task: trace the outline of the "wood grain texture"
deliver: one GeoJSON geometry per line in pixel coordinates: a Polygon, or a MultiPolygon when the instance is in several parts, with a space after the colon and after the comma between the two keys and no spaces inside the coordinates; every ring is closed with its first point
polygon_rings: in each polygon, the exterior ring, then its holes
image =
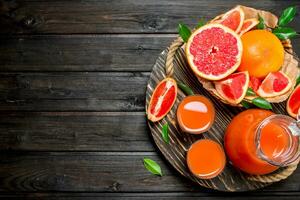
{"type": "Polygon", "coordinates": [[[100,73],[76,72],[72,73],[0,73],[0,110],[32,110],[36,111],[40,110],[45,111],[97,111],[129,111],[144,110],[144,104],[146,83],[149,77],[149,73],[140,72],[116,73],[108,73],[104,72],[100,73]]]}
{"type": "Polygon", "coordinates": [[[168,200],[197,200],[201,199],[216,200],[230,199],[234,200],[238,200],[243,199],[247,194],[247,199],[254,200],[268,200],[273,198],[285,200],[294,200],[299,199],[299,193],[288,193],[280,192],[263,194],[263,193],[258,194],[248,193],[237,194],[223,193],[218,194],[214,193],[213,194],[209,193],[189,192],[157,193],[110,193],[59,193],[28,193],[1,195],[0,193],[0,198],[15,199],[27,199],[38,200],[42,199],[49,200],[55,200],[59,199],[64,200],[79,200],[83,199],[92,200],[149,200],[157,199],[168,200]]]}
{"type": "MultiPolygon", "coordinates": [[[[223,191],[244,191],[253,190],[267,186],[270,184],[253,181],[247,179],[247,175],[236,169],[228,163],[222,173],[215,178],[206,180],[197,177],[190,173],[190,172],[186,165],[186,153],[192,144],[196,141],[203,138],[211,139],[222,145],[224,144],[223,138],[226,129],[233,117],[245,109],[238,107],[234,107],[224,104],[214,97],[206,90],[202,86],[192,71],[188,66],[185,56],[184,50],[179,48],[174,57],[174,73],[173,77],[177,81],[185,83],[197,94],[203,95],[209,98],[212,102],[216,110],[215,122],[209,130],[204,134],[198,135],[188,134],[181,131],[177,123],[176,116],[176,111],[179,104],[185,96],[181,91],[178,92],[176,101],[169,113],[160,121],[156,123],[148,122],[152,135],[156,144],[162,153],[171,164],[179,173],[188,178],[205,187],[223,191]],[[169,123],[169,130],[170,144],[166,144],[161,137],[161,130],[164,123],[169,123]]],[[[165,70],[165,64],[168,50],[164,50],[158,58],[154,66],[147,86],[146,99],[146,106],[149,102],[154,89],[160,81],[166,77],[165,70]]],[[[273,104],[273,112],[281,114],[286,114],[285,106],[286,102],[278,104],[273,104]]]]}
{"type": "Polygon", "coordinates": [[[146,123],[145,112],[0,112],[0,151],[7,150],[38,151],[99,151],[106,152],[110,151],[143,152],[152,152],[156,150],[154,146],[146,123]]]}
{"type": "MultiPolygon", "coordinates": [[[[103,33],[176,33],[178,23],[183,22],[191,26],[195,26],[200,18],[203,17],[210,19],[222,13],[238,4],[258,8],[256,9],[268,10],[278,15],[286,7],[290,5],[300,5],[299,1],[282,0],[278,1],[261,1],[233,0],[225,2],[221,0],[185,0],[187,1],[177,0],[172,1],[168,0],[153,1],[151,0],[107,0],[97,1],[91,0],[83,1],[75,0],[70,4],[67,0],[55,1],[48,0],[42,1],[1,1],[2,6],[0,7],[2,12],[0,26],[5,28],[0,29],[0,33],[103,33]]],[[[299,15],[295,19],[294,27],[300,27],[299,15]]]]}
{"type": "MultiPolygon", "coordinates": [[[[13,152],[8,152],[0,154],[0,191],[3,192],[88,192],[150,192],[192,192],[203,195],[214,194],[223,194],[206,189],[179,175],[161,156],[151,152],[147,153],[139,153],[117,152],[115,153],[107,152],[100,153],[92,152],[13,152]],[[151,174],[144,168],[142,160],[145,156],[158,162],[162,168],[164,176],[160,177],[151,174]]],[[[287,180],[273,185],[253,194],[261,194],[268,191],[271,195],[274,191],[298,192],[300,187],[299,182],[300,172],[299,170],[287,180]]]]}
{"type": "MultiPolygon", "coordinates": [[[[178,36],[175,34],[124,34],[120,35],[45,35],[34,36],[30,35],[14,36],[0,36],[0,72],[7,72],[21,71],[26,72],[46,72],[55,71],[59,72],[74,71],[80,72],[84,71],[95,72],[114,72],[145,71],[150,72],[156,59],[160,52],[168,46],[178,36]]],[[[300,53],[300,38],[296,38],[292,40],[294,49],[296,53],[300,53]]]]}
{"type": "Polygon", "coordinates": [[[158,55],[176,36],[175,34],[155,34],[139,35],[135,34],[115,35],[106,35],[58,35],[34,36],[30,35],[14,36],[0,36],[0,71],[47,71],[45,72],[54,71],[123,71],[151,71],[153,65],[158,55]]]}
{"type": "MultiPolygon", "coordinates": [[[[168,46],[177,35],[177,23],[182,22],[194,27],[200,17],[212,17],[239,3],[269,10],[277,14],[288,5],[299,5],[299,1],[241,1],[201,0],[173,1],[163,0],[159,1],[145,0],[76,0],[72,1],[62,0],[0,0],[0,152],[0,199],[163,199],[206,199],[217,200],[229,195],[209,190],[199,186],[180,176],[156,149],[145,122],[144,112],[145,90],[150,71],[159,53],[168,46]],[[165,175],[161,178],[152,175],[144,169],[142,162],[143,157],[149,157],[159,162],[165,175]]],[[[239,199],[243,197],[260,200],[276,198],[283,199],[299,199],[299,170],[287,180],[255,192],[230,195],[232,199],[239,199]]],[[[299,14],[291,25],[299,31],[299,14]]],[[[299,54],[300,46],[299,39],[294,39],[294,48],[299,54]]]]}

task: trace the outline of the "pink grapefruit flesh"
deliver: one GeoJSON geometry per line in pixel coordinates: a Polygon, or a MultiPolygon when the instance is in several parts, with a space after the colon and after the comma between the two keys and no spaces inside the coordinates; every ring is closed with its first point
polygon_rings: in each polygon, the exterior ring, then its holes
{"type": "Polygon", "coordinates": [[[242,43],[239,36],[235,32],[228,28],[222,25],[213,23],[201,27],[192,33],[186,45],[186,56],[190,66],[197,76],[210,80],[220,80],[226,77],[237,69],[240,64],[241,60],[242,52],[242,43]]]}
{"type": "Polygon", "coordinates": [[[292,83],[288,76],[283,73],[284,72],[279,71],[277,72],[273,72],[269,73],[265,79],[263,81],[257,91],[257,94],[262,97],[273,97],[281,95],[285,93],[292,88],[292,83]]]}
{"type": "Polygon", "coordinates": [[[246,94],[249,83],[249,75],[247,71],[244,72],[234,73],[230,75],[224,79],[220,81],[216,81],[215,84],[216,89],[218,93],[221,97],[227,101],[232,104],[238,104],[242,101],[246,94]]]}
{"type": "Polygon", "coordinates": [[[242,9],[238,6],[231,10],[230,10],[221,17],[221,19],[216,21],[216,23],[219,23],[225,26],[238,33],[241,29],[244,21],[244,13],[242,9]]]}
{"type": "Polygon", "coordinates": [[[160,120],[169,112],[173,105],[176,99],[177,93],[177,85],[175,80],[171,78],[167,78],[163,80],[156,86],[156,87],[152,95],[148,106],[147,113],[148,119],[153,122],[159,121],[160,120]]]}
{"type": "Polygon", "coordinates": [[[252,76],[248,77],[250,78],[249,87],[254,91],[256,92],[261,84],[262,82],[263,81],[259,78],[252,76]]]}
{"type": "Polygon", "coordinates": [[[256,18],[250,18],[252,19],[248,19],[244,21],[240,31],[239,30],[239,34],[240,36],[247,32],[256,26],[259,22],[256,18]]]}
{"type": "Polygon", "coordinates": [[[286,106],[288,114],[293,117],[296,118],[297,115],[299,111],[300,107],[300,85],[298,85],[290,96],[287,102],[287,106],[286,106]]]}

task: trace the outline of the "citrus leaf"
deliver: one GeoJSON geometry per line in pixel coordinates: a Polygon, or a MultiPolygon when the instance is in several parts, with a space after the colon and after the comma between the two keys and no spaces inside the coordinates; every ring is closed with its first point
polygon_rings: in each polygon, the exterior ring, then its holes
{"type": "Polygon", "coordinates": [[[248,88],[246,94],[246,96],[255,96],[256,94],[253,90],[252,88],[248,88]]]}
{"type": "Polygon", "coordinates": [[[197,28],[199,28],[205,25],[206,24],[206,20],[203,19],[205,18],[201,18],[198,23],[196,27],[197,28]]]}
{"type": "Polygon", "coordinates": [[[261,97],[256,97],[258,98],[254,98],[252,101],[252,103],[256,106],[260,108],[267,109],[272,109],[272,105],[265,99],[261,97]]]}
{"type": "Polygon", "coordinates": [[[162,137],[165,142],[165,143],[169,144],[170,138],[169,140],[168,127],[168,123],[167,122],[163,125],[162,130],[162,137]]]}
{"type": "Polygon", "coordinates": [[[275,34],[278,38],[282,40],[289,39],[297,35],[297,33],[294,29],[287,27],[278,27],[274,29],[273,30],[273,34],[275,34]]]}
{"type": "Polygon", "coordinates": [[[187,95],[194,95],[194,93],[192,89],[183,83],[181,82],[179,82],[178,85],[181,90],[187,95]]]}
{"type": "Polygon", "coordinates": [[[153,174],[157,175],[162,176],[162,172],[160,166],[154,161],[150,159],[146,158],[144,158],[143,161],[144,165],[147,170],[153,174]]]}
{"type": "Polygon", "coordinates": [[[258,18],[259,22],[256,27],[258,28],[256,29],[265,29],[265,25],[264,20],[258,13],[258,18]]]}
{"type": "Polygon", "coordinates": [[[291,7],[286,8],[281,15],[278,22],[278,26],[284,26],[286,25],[293,20],[296,14],[297,9],[296,8],[295,6],[291,6],[291,7]]]}
{"type": "Polygon", "coordinates": [[[248,109],[252,107],[251,105],[252,104],[244,100],[242,102],[241,100],[241,104],[244,108],[248,109]]]}
{"type": "Polygon", "coordinates": [[[190,29],[185,24],[181,24],[181,22],[178,26],[179,35],[180,35],[184,42],[187,42],[189,37],[190,37],[191,33],[190,29]]]}
{"type": "Polygon", "coordinates": [[[300,85],[300,74],[296,80],[296,83],[295,88],[299,83],[300,85]]]}

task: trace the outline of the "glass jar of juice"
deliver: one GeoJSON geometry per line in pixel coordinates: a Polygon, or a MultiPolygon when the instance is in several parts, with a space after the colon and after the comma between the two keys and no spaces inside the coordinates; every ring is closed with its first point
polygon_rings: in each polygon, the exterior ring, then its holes
{"type": "Polygon", "coordinates": [[[293,118],[283,115],[278,115],[266,110],[256,109],[250,109],[240,113],[236,116],[233,119],[227,128],[224,139],[226,152],[232,164],[241,170],[249,174],[260,175],[271,173],[281,167],[289,165],[296,161],[299,157],[300,153],[299,145],[300,125],[300,121],[296,122],[293,118]]]}

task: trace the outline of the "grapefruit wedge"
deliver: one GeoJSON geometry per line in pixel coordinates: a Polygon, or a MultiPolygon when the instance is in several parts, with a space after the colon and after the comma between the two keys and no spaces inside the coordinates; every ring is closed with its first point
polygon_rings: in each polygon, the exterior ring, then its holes
{"type": "Polygon", "coordinates": [[[289,115],[295,118],[296,118],[297,115],[299,111],[300,107],[300,85],[298,85],[292,93],[289,98],[287,102],[287,104],[286,108],[289,115]]]}
{"type": "Polygon", "coordinates": [[[235,32],[228,28],[220,24],[213,23],[201,27],[193,32],[186,44],[186,48],[185,51],[188,62],[191,68],[195,74],[205,79],[212,80],[220,80],[226,77],[230,74],[234,72],[239,66],[241,62],[242,52],[242,43],[240,38],[235,32]]]}
{"type": "Polygon", "coordinates": [[[153,122],[159,121],[160,120],[169,112],[173,105],[176,99],[177,93],[177,85],[175,80],[171,78],[165,78],[157,85],[151,97],[150,101],[148,105],[147,114],[148,119],[153,122]]]}
{"type": "Polygon", "coordinates": [[[253,91],[257,92],[258,89],[262,82],[263,81],[259,78],[253,76],[249,76],[250,80],[249,84],[249,88],[253,89],[253,91]]]}
{"type": "Polygon", "coordinates": [[[244,19],[245,14],[244,13],[242,9],[238,6],[230,10],[229,11],[222,15],[221,19],[218,19],[212,22],[223,24],[221,25],[223,25],[238,33],[241,29],[243,25],[244,19]]]}
{"type": "Polygon", "coordinates": [[[249,86],[249,75],[247,71],[243,72],[241,72],[232,74],[220,81],[216,81],[215,83],[215,87],[219,95],[221,96],[230,103],[233,104],[238,104],[242,101],[246,94],[248,86],[249,86]]]}
{"type": "Polygon", "coordinates": [[[239,32],[239,34],[240,36],[247,32],[253,28],[259,23],[258,19],[254,18],[250,18],[252,19],[248,19],[244,21],[242,26],[239,32]]]}
{"type": "Polygon", "coordinates": [[[259,87],[257,91],[257,94],[262,97],[273,97],[281,95],[285,93],[291,89],[292,85],[292,83],[289,77],[282,72],[280,71],[276,72],[272,72],[268,74],[259,87]]]}

